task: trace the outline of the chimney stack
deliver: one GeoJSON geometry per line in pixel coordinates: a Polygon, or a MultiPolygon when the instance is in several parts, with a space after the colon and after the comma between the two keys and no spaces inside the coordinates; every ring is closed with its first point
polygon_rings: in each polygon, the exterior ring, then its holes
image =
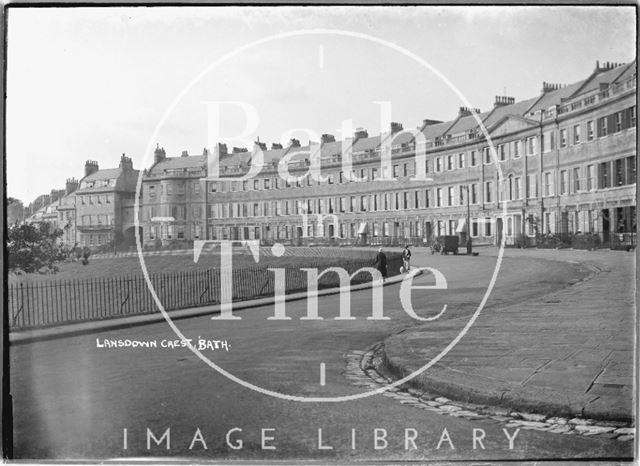
{"type": "Polygon", "coordinates": [[[188,151],[189,150],[183,150],[181,154],[181,157],[187,157],[189,156],[188,151]]]}
{"type": "Polygon", "coordinates": [[[78,180],[74,178],[68,178],[66,181],[65,195],[71,194],[73,192],[78,188],[79,184],[78,180]]]}
{"type": "Polygon", "coordinates": [[[223,156],[227,155],[228,153],[227,145],[222,143],[217,143],[214,149],[217,153],[220,158],[223,156]]]}
{"type": "Polygon", "coordinates": [[[86,177],[98,171],[99,169],[98,161],[88,160],[85,162],[85,168],[84,172],[86,177]]]}
{"type": "Polygon", "coordinates": [[[357,128],[355,132],[354,133],[354,142],[359,139],[362,138],[366,138],[368,137],[368,133],[366,129],[362,128],[357,128]]]}
{"type": "Polygon", "coordinates": [[[120,168],[121,168],[128,171],[133,170],[133,166],[132,159],[128,157],[126,157],[124,153],[123,153],[120,160],[120,168]]]}
{"type": "Polygon", "coordinates": [[[290,141],[290,147],[300,147],[300,141],[298,139],[292,138],[290,141]]]}
{"type": "Polygon", "coordinates": [[[321,144],[325,144],[331,142],[335,142],[335,139],[334,135],[330,134],[322,134],[321,139],[321,144]]]}
{"type": "Polygon", "coordinates": [[[422,126],[425,127],[437,124],[442,123],[442,121],[430,119],[423,119],[422,126]]]}
{"type": "Polygon", "coordinates": [[[395,122],[391,122],[390,127],[391,133],[394,134],[399,132],[403,130],[403,126],[402,123],[395,122]]]}
{"type": "Polygon", "coordinates": [[[505,106],[507,105],[511,105],[515,103],[515,99],[514,97],[502,96],[495,96],[494,108],[505,106]]]}
{"type": "Polygon", "coordinates": [[[267,146],[266,143],[262,142],[261,143],[258,139],[254,144],[261,150],[263,151],[267,150],[267,146]]]}
{"type": "Polygon", "coordinates": [[[157,146],[154,152],[154,164],[158,163],[166,158],[166,153],[163,147],[161,149],[158,143],[157,146]]]}
{"type": "Polygon", "coordinates": [[[553,91],[560,89],[566,85],[564,85],[556,83],[553,83],[543,82],[542,91],[540,92],[545,93],[553,91]]]}
{"type": "Polygon", "coordinates": [[[236,154],[239,153],[243,153],[248,152],[248,150],[247,148],[239,147],[233,147],[232,152],[232,153],[236,154]]]}
{"type": "Polygon", "coordinates": [[[458,116],[461,117],[470,116],[474,113],[480,114],[480,110],[476,108],[463,107],[459,107],[459,111],[458,116]]]}
{"type": "Polygon", "coordinates": [[[276,143],[272,143],[271,148],[272,150],[281,149],[283,148],[282,144],[276,143]]]}

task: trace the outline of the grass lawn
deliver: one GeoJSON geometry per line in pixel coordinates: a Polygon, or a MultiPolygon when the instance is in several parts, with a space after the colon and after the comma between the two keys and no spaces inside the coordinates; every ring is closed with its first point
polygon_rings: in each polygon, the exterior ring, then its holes
{"type": "MultiPolygon", "coordinates": [[[[11,328],[28,328],[154,312],[158,310],[144,279],[139,258],[133,257],[95,258],[86,266],[78,262],[62,263],[57,274],[29,274],[10,277],[8,307],[11,328]]],[[[221,290],[220,255],[206,252],[195,264],[192,254],[146,256],[145,261],[155,291],[166,310],[180,309],[219,303],[221,290]]],[[[237,301],[274,295],[274,273],[265,269],[269,267],[285,269],[286,292],[304,290],[307,285],[307,275],[301,268],[315,268],[322,270],[328,267],[343,267],[350,274],[360,268],[373,265],[373,255],[360,252],[355,254],[343,253],[332,257],[328,255],[274,257],[265,255],[257,265],[250,254],[234,254],[231,299],[237,301]]],[[[319,279],[318,288],[337,286],[339,282],[337,274],[328,274],[319,279]]],[[[371,280],[370,274],[362,273],[353,278],[353,284],[371,280]]],[[[390,270],[398,270],[399,257],[389,257],[390,270]]]]}
{"type": "MultiPolygon", "coordinates": [[[[32,283],[65,280],[80,280],[88,278],[135,276],[142,276],[143,274],[139,258],[135,257],[128,257],[89,259],[89,264],[85,266],[78,262],[70,262],[59,264],[60,270],[57,274],[28,274],[10,277],[10,283],[32,283]]],[[[201,255],[198,262],[194,263],[192,254],[173,256],[145,256],[145,264],[149,274],[158,274],[191,271],[200,271],[220,268],[220,258],[218,254],[207,253],[201,255]]],[[[305,257],[287,256],[279,258],[271,256],[260,257],[260,261],[257,265],[251,256],[246,254],[233,254],[233,269],[257,267],[266,267],[298,268],[318,266],[322,268],[340,264],[345,259],[333,257],[305,257]]]]}

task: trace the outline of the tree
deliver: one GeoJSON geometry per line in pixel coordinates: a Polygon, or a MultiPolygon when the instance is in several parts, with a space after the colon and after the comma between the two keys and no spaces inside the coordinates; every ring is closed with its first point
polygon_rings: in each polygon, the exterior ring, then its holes
{"type": "Polygon", "coordinates": [[[15,198],[9,197],[7,199],[7,224],[11,225],[22,222],[24,218],[24,207],[22,201],[15,198]]]}
{"type": "Polygon", "coordinates": [[[56,264],[64,260],[68,257],[67,247],[57,241],[63,234],[62,230],[55,228],[50,223],[44,223],[14,225],[9,227],[7,247],[10,271],[30,273],[37,272],[55,272],[59,270],[56,264]]]}

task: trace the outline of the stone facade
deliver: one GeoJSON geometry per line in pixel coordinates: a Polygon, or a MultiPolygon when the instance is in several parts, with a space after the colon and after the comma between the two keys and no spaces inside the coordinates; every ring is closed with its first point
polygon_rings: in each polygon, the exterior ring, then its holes
{"type": "Polygon", "coordinates": [[[219,153],[221,175],[230,181],[208,181],[208,238],[213,239],[259,239],[266,243],[278,240],[295,242],[324,241],[376,244],[404,242],[425,243],[439,235],[460,235],[463,242],[469,230],[474,241],[498,243],[503,237],[508,244],[541,234],[597,233],[607,242],[611,235],[635,231],[636,127],[636,62],[625,65],[608,64],[599,66],[583,81],[567,86],[544,83],[541,95],[521,102],[499,95],[491,112],[461,108],[457,118],[447,123],[428,120],[417,130],[405,131],[395,122],[387,133],[370,138],[362,129],[341,144],[326,134],[320,146],[322,174],[328,178],[320,183],[309,176],[297,182],[286,183],[277,173],[278,162],[288,157],[299,162],[287,164],[292,175],[302,176],[310,171],[313,147],[267,148],[258,144],[249,152],[231,154],[219,153]],[[353,168],[360,181],[348,181],[344,171],[345,152],[352,154],[353,168]],[[240,179],[258,159],[265,158],[260,174],[248,180],[240,179]],[[384,176],[393,177],[397,181],[382,181],[384,176]]]}
{"type": "MultiPolygon", "coordinates": [[[[396,243],[428,244],[438,235],[459,235],[463,243],[470,234],[474,242],[515,244],[542,235],[597,234],[605,243],[636,231],[636,154],[637,148],[636,61],[629,64],[597,64],[590,76],[572,85],[543,83],[540,95],[518,102],[507,96],[497,96],[492,110],[460,108],[456,119],[446,122],[425,119],[420,127],[406,131],[400,123],[392,123],[387,133],[371,136],[361,128],[343,142],[324,134],[319,142],[303,146],[294,138],[287,147],[257,141],[252,149],[215,146],[213,154],[166,156],[164,149],[156,148],[153,165],[143,172],[140,202],[140,238],[145,246],[189,245],[195,239],[258,239],[265,244],[276,242],[305,243],[389,244],[396,243]],[[217,160],[220,178],[213,179],[212,161],[217,160]],[[322,180],[308,174],[317,168],[322,180]],[[282,178],[282,171],[290,173],[290,179],[282,178]]],[[[78,189],[52,193],[37,199],[31,221],[56,220],[65,231],[64,242],[97,248],[115,239],[118,245],[135,245],[134,208],[138,171],[133,169],[131,160],[123,155],[117,169],[99,170],[97,162],[88,161],[78,189]]]]}
{"type": "Polygon", "coordinates": [[[75,215],[77,235],[76,241],[80,246],[95,247],[107,245],[115,241],[116,245],[134,245],[135,241],[133,209],[138,175],[139,171],[133,169],[132,160],[123,154],[118,168],[100,170],[97,162],[87,161],[85,165],[85,176],[80,181],[80,186],[75,193],[75,215]]]}

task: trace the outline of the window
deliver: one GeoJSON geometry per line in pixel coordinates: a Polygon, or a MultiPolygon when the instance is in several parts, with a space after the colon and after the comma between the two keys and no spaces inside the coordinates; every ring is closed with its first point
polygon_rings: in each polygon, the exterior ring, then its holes
{"type": "Polygon", "coordinates": [[[527,143],[527,155],[534,155],[537,151],[537,144],[536,137],[530,137],[526,139],[527,143]]]}
{"type": "Polygon", "coordinates": [[[513,191],[514,199],[521,199],[521,178],[517,176],[514,180],[513,191]]]}
{"type": "Polygon", "coordinates": [[[393,176],[394,178],[398,176],[398,165],[393,165],[393,176]]]}
{"type": "Polygon", "coordinates": [[[562,128],[564,129],[560,129],[560,147],[564,148],[565,147],[567,146],[567,132],[566,128],[562,128]]]}
{"type": "Polygon", "coordinates": [[[580,191],[580,168],[578,167],[573,169],[573,180],[574,192],[576,192],[580,191]]]}
{"type": "Polygon", "coordinates": [[[477,194],[478,186],[475,182],[474,184],[471,184],[471,198],[470,203],[473,204],[477,204],[478,202],[477,194]]]}
{"type": "Polygon", "coordinates": [[[464,168],[465,164],[465,153],[459,153],[458,156],[458,168],[464,168]]]}
{"type": "MultiPolygon", "coordinates": [[[[550,131],[543,134],[542,138],[543,152],[545,153],[549,152],[554,149],[554,145],[555,133],[554,131],[550,131]]],[[[566,143],[566,129],[565,131],[565,145],[566,143]]]]}
{"type": "Polygon", "coordinates": [[[450,206],[454,206],[455,204],[455,200],[454,187],[450,186],[452,187],[448,187],[448,205],[450,206]]]}
{"type": "Polygon", "coordinates": [[[167,195],[172,195],[173,193],[173,186],[170,184],[168,184],[167,187],[167,195]]]}
{"type": "Polygon", "coordinates": [[[637,176],[636,167],[636,155],[630,156],[626,158],[627,163],[626,164],[627,171],[626,182],[628,184],[636,184],[636,174],[637,176]]]}
{"type": "Polygon", "coordinates": [[[478,220],[477,218],[473,218],[471,222],[472,226],[471,231],[471,236],[473,237],[477,237],[479,233],[478,226],[478,220]]]}
{"type": "Polygon", "coordinates": [[[594,139],[594,122],[592,121],[587,121],[587,140],[590,141],[594,139]]]}
{"type": "Polygon", "coordinates": [[[377,170],[376,168],[372,168],[371,173],[371,181],[374,181],[377,177],[377,170]]]}
{"type": "Polygon", "coordinates": [[[493,188],[492,185],[492,181],[486,181],[485,184],[485,203],[489,203],[493,202],[492,197],[493,188]]]}
{"type": "Polygon", "coordinates": [[[403,175],[405,178],[408,174],[408,164],[406,163],[404,163],[403,168],[403,175]]]}
{"type": "Polygon", "coordinates": [[[551,196],[554,194],[553,191],[553,185],[552,176],[551,172],[546,172],[543,176],[543,192],[544,196],[551,196]]]}
{"type": "Polygon", "coordinates": [[[367,209],[367,196],[361,196],[360,199],[360,210],[361,212],[365,212],[367,209]]]}
{"type": "Polygon", "coordinates": [[[472,150],[471,153],[470,158],[471,166],[477,166],[477,154],[475,150],[472,150]]]}
{"type": "Polygon", "coordinates": [[[425,173],[429,173],[429,161],[427,160],[425,160],[425,173]]]}
{"type": "Polygon", "coordinates": [[[596,169],[595,165],[590,165],[588,166],[587,167],[587,190],[590,191],[596,189],[596,169]]]}
{"type": "Polygon", "coordinates": [[[521,141],[517,140],[518,141],[513,141],[513,157],[516,158],[520,157],[521,153],[521,149],[520,144],[521,146],[521,141]]]}
{"type": "Polygon", "coordinates": [[[155,198],[156,194],[155,186],[152,185],[148,187],[148,191],[150,199],[151,198],[155,198]]]}
{"type": "Polygon", "coordinates": [[[270,189],[270,179],[264,179],[263,184],[264,189],[266,190],[270,189]]]}
{"type": "Polygon", "coordinates": [[[334,177],[331,173],[331,175],[328,175],[328,184],[333,184],[334,182],[334,177]]]}
{"type": "Polygon", "coordinates": [[[259,190],[259,180],[255,179],[257,180],[254,180],[253,185],[253,190],[259,190]]]}
{"type": "Polygon", "coordinates": [[[505,161],[506,159],[506,155],[505,146],[504,144],[500,144],[498,147],[498,153],[500,162],[501,161],[505,161]]]}
{"type": "Polygon", "coordinates": [[[597,125],[598,137],[603,137],[607,135],[608,134],[608,130],[607,117],[602,117],[597,120],[597,125]]]}
{"type": "Polygon", "coordinates": [[[454,161],[454,156],[452,155],[448,155],[447,158],[447,170],[452,170],[455,168],[454,161]]]}
{"type": "Polygon", "coordinates": [[[484,224],[485,226],[485,236],[490,237],[488,236],[492,236],[492,225],[491,218],[485,218],[484,224]]]}
{"type": "Polygon", "coordinates": [[[619,159],[615,160],[615,169],[614,167],[615,182],[614,186],[621,186],[625,184],[624,178],[625,174],[624,167],[624,159],[619,159]]]}
{"type": "Polygon", "coordinates": [[[419,209],[419,193],[420,192],[416,191],[414,193],[414,202],[413,207],[417,209],[418,207],[419,209]]]}
{"type": "Polygon", "coordinates": [[[347,198],[343,197],[341,198],[340,199],[340,212],[342,213],[346,212],[346,199],[347,198]]]}
{"type": "Polygon", "coordinates": [[[604,162],[599,164],[598,171],[599,176],[598,185],[599,189],[607,188],[611,187],[610,166],[610,162],[604,162]]]}
{"type": "Polygon", "coordinates": [[[343,183],[344,181],[344,174],[341,170],[341,172],[339,172],[339,183],[343,183]]]}
{"type": "Polygon", "coordinates": [[[527,183],[526,190],[527,198],[533,198],[537,197],[537,175],[533,174],[527,176],[527,183]]]}
{"type": "Polygon", "coordinates": [[[636,106],[632,106],[629,110],[630,116],[630,125],[631,127],[635,127],[636,125],[636,106]]]}
{"type": "Polygon", "coordinates": [[[579,144],[581,141],[581,126],[579,125],[575,125],[573,128],[573,144],[579,144]]]}
{"type": "Polygon", "coordinates": [[[427,208],[431,207],[430,196],[430,190],[425,190],[425,203],[424,207],[427,208]]]}
{"type": "Polygon", "coordinates": [[[560,172],[560,194],[564,195],[568,193],[568,173],[565,169],[560,172]]]}
{"type": "Polygon", "coordinates": [[[616,127],[615,128],[615,132],[617,132],[621,131],[622,127],[622,112],[620,111],[615,114],[615,123],[616,127]]]}
{"type": "Polygon", "coordinates": [[[442,188],[437,188],[436,191],[437,195],[436,204],[437,207],[442,207],[443,205],[443,195],[442,188]]]}
{"type": "Polygon", "coordinates": [[[403,194],[403,209],[408,209],[408,194],[409,193],[405,192],[403,194]]]}
{"type": "Polygon", "coordinates": [[[484,147],[483,150],[483,159],[485,164],[487,164],[491,163],[491,155],[489,147],[484,147]]]}

